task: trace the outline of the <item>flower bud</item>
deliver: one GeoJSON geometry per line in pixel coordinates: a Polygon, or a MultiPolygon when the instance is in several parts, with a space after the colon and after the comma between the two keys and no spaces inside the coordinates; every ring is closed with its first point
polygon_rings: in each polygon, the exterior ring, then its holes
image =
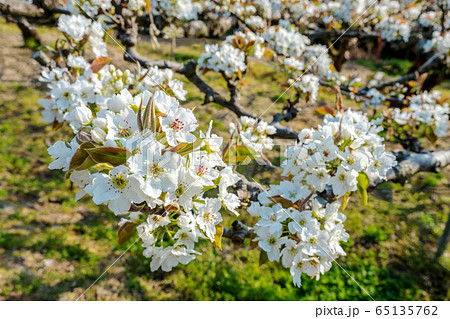
{"type": "Polygon", "coordinates": [[[95,120],[94,118],[92,122],[94,127],[98,127],[103,129],[106,128],[107,124],[107,120],[103,118],[96,118],[95,120]]]}
{"type": "Polygon", "coordinates": [[[105,140],[106,136],[106,132],[102,129],[98,127],[96,127],[91,131],[91,135],[94,141],[97,142],[103,142],[105,140]]]}

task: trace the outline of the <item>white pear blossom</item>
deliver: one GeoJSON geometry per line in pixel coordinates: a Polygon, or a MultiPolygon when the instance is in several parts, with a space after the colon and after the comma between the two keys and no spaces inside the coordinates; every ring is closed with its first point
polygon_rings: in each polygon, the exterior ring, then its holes
{"type": "Polygon", "coordinates": [[[61,15],[58,20],[58,29],[72,37],[76,41],[81,41],[85,35],[88,35],[90,31],[91,20],[81,15],[61,15]]]}
{"type": "Polygon", "coordinates": [[[200,228],[211,241],[214,241],[214,236],[216,232],[216,225],[222,222],[222,217],[219,211],[221,207],[221,199],[209,199],[207,198],[204,205],[197,205],[197,214],[196,221],[200,228]]]}
{"type": "Polygon", "coordinates": [[[112,169],[109,174],[99,173],[95,173],[92,181],[93,187],[93,201],[97,204],[107,203],[109,208],[117,215],[128,213],[132,202],[139,203],[144,200],[144,195],[141,190],[141,186],[143,182],[141,177],[131,174],[130,173],[129,168],[123,165],[121,165],[112,169]]]}
{"type": "Polygon", "coordinates": [[[166,117],[161,118],[161,125],[163,132],[165,132],[168,143],[172,146],[177,146],[178,142],[185,143],[192,143],[196,138],[192,133],[198,126],[196,119],[191,110],[187,109],[180,108],[176,109],[170,109],[166,117]]]}
{"type": "Polygon", "coordinates": [[[280,258],[280,250],[282,245],[286,243],[286,238],[281,238],[282,232],[281,230],[275,231],[277,232],[272,233],[266,228],[260,228],[257,232],[257,237],[254,239],[258,241],[258,244],[267,254],[270,261],[278,261],[280,258]]]}

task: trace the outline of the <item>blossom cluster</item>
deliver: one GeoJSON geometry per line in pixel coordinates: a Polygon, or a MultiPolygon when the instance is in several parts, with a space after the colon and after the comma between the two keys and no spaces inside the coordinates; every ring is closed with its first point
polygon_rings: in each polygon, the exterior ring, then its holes
{"type": "Polygon", "coordinates": [[[217,72],[223,72],[228,77],[237,76],[246,70],[247,66],[245,60],[245,54],[240,50],[225,42],[221,44],[205,45],[205,50],[202,54],[198,61],[199,68],[204,72],[208,70],[213,70],[217,72]]]}
{"type": "Polygon", "coordinates": [[[257,120],[253,118],[245,116],[242,116],[238,122],[236,123],[231,122],[229,125],[229,133],[233,135],[237,132],[239,137],[243,144],[258,153],[262,152],[264,150],[269,150],[273,149],[274,145],[273,139],[268,136],[276,133],[276,128],[273,126],[262,120],[257,120]]]}
{"type": "Polygon", "coordinates": [[[103,40],[105,33],[100,23],[87,18],[82,15],[61,15],[58,20],[58,29],[68,35],[72,39],[79,45],[82,40],[89,39],[90,43],[92,47],[92,50],[96,57],[107,56],[107,51],[106,44],[103,40]]]}
{"type": "Polygon", "coordinates": [[[134,74],[127,70],[123,72],[111,65],[95,72],[82,56],[75,56],[71,54],[67,57],[66,66],[43,70],[39,81],[46,82],[49,89],[47,98],[37,100],[44,108],[42,113],[45,121],[49,123],[61,123],[68,120],[74,130],[89,123],[93,116],[92,109],[110,107],[117,110],[123,102],[133,100],[128,91],[129,87],[135,87],[139,90],[155,90],[155,88],[163,88],[171,92],[180,99],[184,100],[187,92],[183,88],[182,82],[172,78],[173,72],[169,70],[159,70],[156,66],[149,69],[143,69],[140,74],[134,74]]]}
{"type": "Polygon", "coordinates": [[[447,64],[450,64],[450,32],[446,32],[442,34],[438,31],[434,31],[432,39],[428,40],[424,48],[425,51],[435,50],[438,54],[444,55],[446,58],[447,64]]]}
{"type": "Polygon", "coordinates": [[[102,40],[103,31],[99,23],[90,20],[80,15],[61,15],[58,22],[58,28],[74,41],[73,46],[69,48],[70,53],[58,62],[57,66],[43,69],[39,80],[47,84],[49,90],[47,97],[38,101],[43,107],[43,117],[46,122],[56,124],[68,121],[72,128],[77,130],[91,122],[95,110],[109,108],[116,110],[123,108],[123,103],[127,102],[131,103],[133,99],[127,89],[134,88],[140,93],[146,90],[153,91],[157,88],[167,91],[179,99],[184,100],[187,93],[184,89],[181,81],[173,78],[173,70],[161,70],[156,67],[141,70],[134,73],[128,70],[122,71],[117,69],[112,65],[104,67],[110,60],[107,56],[106,43],[102,40]],[[88,36],[91,41],[92,50],[97,58],[90,65],[83,56],[83,44],[80,42],[88,36]]]}
{"type": "Polygon", "coordinates": [[[410,35],[411,29],[410,25],[408,21],[395,16],[391,16],[381,20],[379,24],[376,25],[376,30],[380,30],[382,38],[390,42],[401,39],[406,42],[408,41],[410,35]]]}
{"type": "Polygon", "coordinates": [[[67,0],[67,7],[68,11],[75,15],[85,13],[90,16],[94,16],[98,13],[99,9],[106,10],[111,9],[112,5],[111,0],[67,0]]]}
{"type": "Polygon", "coordinates": [[[385,151],[383,140],[378,134],[382,129],[377,122],[371,121],[363,114],[349,110],[344,113],[334,116],[327,114],[322,125],[317,129],[304,129],[299,134],[299,143],[288,148],[285,155],[287,160],[282,164],[283,174],[287,179],[276,185],[271,185],[269,190],[258,195],[259,202],[253,202],[248,209],[249,213],[260,218],[255,228],[256,235],[254,239],[265,253],[270,261],[280,261],[285,268],[289,268],[296,286],[301,286],[301,273],[318,278],[331,268],[332,261],[345,254],[339,243],[348,240],[348,235],[343,227],[344,218],[339,197],[347,196],[356,191],[359,183],[368,183],[368,175],[381,180],[385,179],[387,171],[396,163],[394,157],[385,151]],[[333,195],[325,197],[328,190],[333,195]]]}
{"type": "Polygon", "coordinates": [[[293,28],[286,29],[282,27],[276,26],[272,26],[263,34],[267,47],[273,50],[278,54],[288,57],[297,57],[301,56],[304,51],[306,46],[310,44],[310,40],[305,36],[302,35],[293,28]]]}
{"type": "Polygon", "coordinates": [[[136,228],[145,248],[144,255],[152,259],[151,270],[161,268],[167,272],[178,263],[186,263],[195,257],[194,245],[200,237],[215,242],[216,227],[222,220],[219,210],[223,207],[232,212],[239,206],[239,200],[234,194],[228,193],[227,188],[240,180],[222,160],[220,154],[221,138],[211,133],[211,128],[206,132],[197,131],[197,121],[191,110],[180,107],[178,101],[161,90],[157,90],[153,93],[146,90],[133,95],[126,89],[112,97],[106,107],[99,110],[94,117],[70,143],[59,141],[49,148],[49,153],[55,160],[49,167],[70,172],[70,179],[82,189],[77,195],[77,199],[89,194],[97,205],[104,204],[117,215],[129,215],[121,220],[121,225],[129,224],[136,228]],[[204,196],[205,191],[213,188],[218,188],[218,196],[212,197],[204,196]],[[141,113],[149,114],[151,124],[147,124],[148,120],[140,118],[141,113]],[[150,114],[158,114],[152,118],[150,114]],[[114,156],[114,162],[109,158],[114,156]]]}
{"type": "Polygon", "coordinates": [[[442,18],[441,1],[403,1],[383,0],[379,1],[363,0],[317,1],[306,0],[292,1],[277,0],[273,1],[263,0],[253,0],[231,1],[222,1],[223,5],[219,7],[211,3],[207,6],[223,12],[230,12],[238,16],[252,26],[262,29],[267,25],[272,25],[275,20],[279,26],[284,26],[288,28],[292,23],[303,29],[314,28],[319,21],[329,29],[341,30],[347,25],[355,29],[363,26],[365,30],[371,30],[379,31],[383,39],[389,42],[394,41],[408,41],[413,33],[418,31],[422,28],[430,28],[437,31],[441,31],[441,25],[444,21],[444,27],[448,28],[450,24],[450,14],[446,11],[446,16],[442,18]]]}
{"type": "Polygon", "coordinates": [[[316,76],[312,74],[303,74],[305,75],[301,75],[298,79],[289,81],[293,83],[294,88],[296,88],[296,90],[302,93],[300,94],[305,96],[305,101],[315,102],[317,99],[319,91],[319,78],[316,76]]]}
{"type": "Polygon", "coordinates": [[[119,242],[127,240],[136,230],[143,243],[145,257],[152,258],[151,269],[169,271],[179,263],[185,264],[195,258],[194,244],[200,239],[206,239],[219,246],[221,233],[216,236],[216,231],[222,221],[221,210],[226,210],[237,214],[236,208],[241,204],[238,197],[226,189],[240,180],[231,167],[223,162],[221,152],[222,138],[212,133],[212,121],[207,132],[198,130],[197,120],[192,110],[181,107],[177,98],[184,99],[186,94],[181,81],[172,79],[173,71],[155,68],[139,69],[133,73],[127,70],[123,72],[108,64],[111,60],[103,55],[90,63],[84,59],[82,45],[78,45],[90,31],[91,25],[89,20],[77,15],[69,16],[62,15],[59,22],[59,28],[75,41],[68,55],[59,60],[57,65],[43,70],[40,80],[47,83],[49,91],[47,97],[38,101],[44,106],[43,116],[46,121],[53,124],[68,121],[76,136],[70,141],[58,141],[47,150],[54,160],[48,168],[66,171],[72,182],[80,188],[76,201],[87,195],[98,205],[105,204],[112,212],[123,217],[120,223],[119,242]],[[77,23],[85,28],[76,29],[72,23],[77,23]],[[216,189],[214,193],[208,191],[216,189]]]}
{"type": "Polygon", "coordinates": [[[169,17],[173,17],[180,20],[193,20],[197,19],[198,15],[203,9],[202,5],[199,1],[185,0],[179,0],[175,1],[171,0],[151,0],[152,8],[154,14],[163,14],[169,17]]]}
{"type": "Polygon", "coordinates": [[[416,126],[425,125],[432,128],[435,134],[439,137],[445,136],[448,126],[447,124],[449,119],[450,109],[448,103],[445,103],[442,99],[439,91],[434,91],[430,93],[426,92],[412,97],[408,106],[402,109],[397,108],[388,110],[384,112],[384,116],[388,121],[391,120],[400,125],[407,125],[412,128],[416,126]]]}

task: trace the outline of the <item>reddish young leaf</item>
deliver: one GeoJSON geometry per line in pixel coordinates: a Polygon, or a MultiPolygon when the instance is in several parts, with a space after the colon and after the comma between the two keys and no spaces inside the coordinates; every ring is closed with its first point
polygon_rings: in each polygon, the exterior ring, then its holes
{"type": "Polygon", "coordinates": [[[121,148],[107,147],[99,147],[95,148],[86,149],[90,156],[95,162],[100,163],[107,163],[113,166],[118,166],[126,163],[127,157],[127,153],[126,149],[121,148]]]}
{"type": "Polygon", "coordinates": [[[96,147],[90,142],[86,142],[82,144],[81,144],[77,150],[74,154],[72,158],[69,166],[69,170],[75,170],[84,165],[89,156],[88,151],[87,153],[86,149],[90,149],[96,147]]]}

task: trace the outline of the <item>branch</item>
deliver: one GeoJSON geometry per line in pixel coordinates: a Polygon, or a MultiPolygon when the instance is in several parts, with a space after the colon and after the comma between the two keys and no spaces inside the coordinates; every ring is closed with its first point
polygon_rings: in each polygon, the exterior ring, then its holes
{"type": "Polygon", "coordinates": [[[30,24],[26,18],[24,17],[16,17],[12,19],[14,19],[17,25],[20,29],[26,46],[28,45],[29,46],[28,40],[32,39],[33,40],[34,40],[37,45],[41,45],[41,39],[39,34],[34,26],[30,24]]]}
{"type": "Polygon", "coordinates": [[[24,1],[18,0],[0,0],[0,10],[3,14],[15,17],[39,18],[44,16],[44,10],[33,4],[24,1]]]}
{"type": "Polygon", "coordinates": [[[337,37],[345,38],[355,38],[355,37],[359,39],[366,38],[378,39],[379,35],[379,33],[375,32],[367,32],[360,30],[350,30],[346,32],[342,31],[336,31],[318,30],[310,33],[304,33],[306,34],[304,35],[313,40],[317,39],[328,38],[339,38],[337,37]]]}
{"type": "Polygon", "coordinates": [[[236,184],[232,186],[234,192],[239,198],[242,202],[249,202],[256,201],[258,200],[258,196],[260,193],[265,191],[265,189],[258,183],[252,182],[247,179],[244,175],[237,172],[235,173],[240,177],[240,181],[236,183],[236,184]]]}
{"type": "Polygon", "coordinates": [[[393,153],[397,156],[398,165],[390,170],[387,174],[387,180],[390,181],[396,182],[404,180],[419,172],[437,172],[439,168],[442,168],[450,165],[450,148],[432,152],[415,153],[411,152],[403,152],[393,153]]]}
{"type": "MultiPolygon", "coordinates": [[[[339,88],[341,93],[351,98],[355,96],[368,99],[364,95],[368,93],[367,92],[363,92],[362,89],[355,93],[351,92],[348,87],[340,86],[339,88]]],[[[386,102],[389,102],[391,107],[393,107],[404,108],[406,104],[405,105],[406,101],[407,100],[390,97],[385,99],[386,102]]],[[[319,81],[319,85],[325,87],[334,89],[335,87],[322,81],[319,81]]]]}
{"type": "MultiPolygon", "coordinates": [[[[427,152],[417,153],[406,151],[393,152],[398,163],[398,164],[387,172],[387,181],[396,182],[401,182],[419,172],[437,172],[439,168],[442,168],[450,165],[450,148],[432,152],[427,152]]],[[[246,177],[241,174],[238,175],[242,180],[233,186],[234,192],[242,202],[256,201],[259,193],[266,191],[257,183],[248,181],[246,177]]],[[[384,181],[369,173],[369,178],[371,182],[369,188],[371,190],[384,181]]]]}
{"type": "Polygon", "coordinates": [[[247,116],[255,118],[255,116],[251,114],[246,112],[238,105],[228,100],[215,91],[197,75],[196,70],[197,62],[193,60],[187,62],[183,65],[182,69],[177,71],[178,73],[182,74],[191,82],[203,93],[205,94],[204,104],[212,103],[212,102],[220,105],[234,112],[238,116],[247,116]]]}
{"type": "Polygon", "coordinates": [[[146,67],[156,66],[160,68],[166,69],[167,68],[172,70],[176,72],[182,68],[184,66],[181,64],[173,61],[163,60],[156,60],[150,59],[143,57],[139,54],[134,46],[127,46],[124,54],[124,58],[126,61],[133,62],[138,62],[142,65],[146,67]]]}
{"type": "Polygon", "coordinates": [[[32,58],[38,62],[41,66],[46,67],[51,64],[52,60],[49,56],[42,51],[37,51],[37,52],[33,54],[32,58]]]}
{"type": "Polygon", "coordinates": [[[270,125],[275,125],[283,120],[287,122],[292,120],[296,117],[300,110],[300,108],[296,108],[296,105],[299,103],[300,99],[300,94],[297,92],[294,100],[288,99],[286,104],[283,108],[282,112],[278,113],[273,116],[273,119],[270,125]]]}
{"type": "MultiPolygon", "coordinates": [[[[438,168],[442,168],[446,166],[450,165],[450,148],[443,150],[423,153],[403,152],[396,152],[395,154],[398,162],[397,166],[388,171],[387,176],[388,181],[396,182],[401,181],[419,172],[425,171],[436,172],[438,168]]],[[[256,201],[259,193],[266,191],[257,183],[248,181],[246,177],[238,173],[241,181],[233,186],[235,194],[239,197],[241,201],[256,201]]],[[[235,245],[239,245],[243,243],[246,238],[250,238],[254,230],[236,219],[232,224],[232,228],[224,228],[223,237],[231,239],[235,245]]],[[[384,182],[373,176],[369,176],[371,183],[368,190],[374,190],[377,185],[384,182]]]]}
{"type": "MultiPolygon", "coordinates": [[[[187,79],[195,85],[201,92],[205,94],[204,104],[212,103],[212,102],[220,105],[230,110],[235,113],[238,117],[245,116],[256,118],[256,116],[245,111],[240,106],[233,102],[234,99],[228,100],[215,91],[197,75],[196,70],[196,61],[191,60],[184,64],[183,69],[176,71],[179,73],[185,75],[187,79]]],[[[298,134],[295,132],[278,124],[275,125],[277,132],[270,137],[292,139],[297,139],[298,134]]]]}
{"type": "Polygon", "coordinates": [[[222,237],[228,238],[232,240],[232,242],[236,245],[240,245],[244,242],[245,238],[250,238],[254,230],[241,222],[237,220],[235,220],[232,224],[232,228],[228,228],[224,227],[224,231],[222,237]]]}
{"type": "MultiPolygon", "coordinates": [[[[393,81],[385,82],[373,87],[378,90],[382,89],[386,87],[393,86],[398,83],[401,83],[413,80],[417,80],[420,74],[422,74],[436,67],[436,68],[440,65],[442,61],[439,57],[439,54],[433,54],[416,72],[405,75],[393,81]]],[[[359,95],[365,94],[371,88],[365,87],[359,90],[356,94],[359,95]]]]}

